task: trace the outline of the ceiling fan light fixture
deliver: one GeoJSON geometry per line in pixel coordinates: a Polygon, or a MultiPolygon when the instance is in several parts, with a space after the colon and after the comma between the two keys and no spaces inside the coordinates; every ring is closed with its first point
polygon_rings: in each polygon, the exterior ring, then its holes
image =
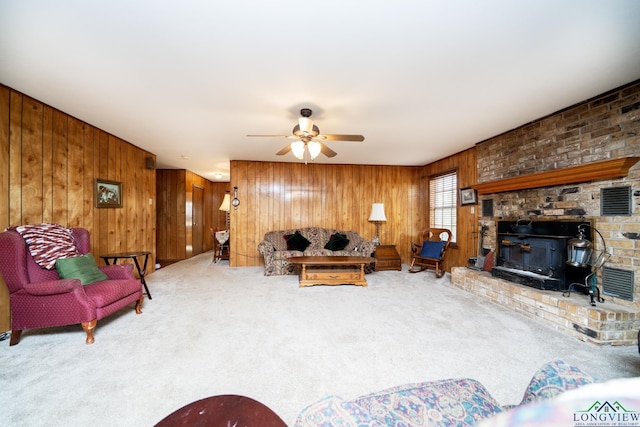
{"type": "Polygon", "coordinates": [[[300,117],[299,120],[299,129],[300,131],[308,134],[312,132],[313,128],[313,120],[307,117],[300,117]]]}
{"type": "Polygon", "coordinates": [[[291,152],[292,150],[294,156],[299,159],[302,160],[304,157],[305,148],[305,144],[303,141],[299,140],[298,141],[292,142],[291,145],[291,152]]]}
{"type": "Polygon", "coordinates": [[[307,143],[307,146],[311,160],[314,160],[321,152],[321,144],[315,141],[311,141],[307,143]]]}
{"type": "Polygon", "coordinates": [[[307,108],[300,109],[300,116],[292,131],[292,135],[246,135],[250,137],[262,137],[294,139],[296,141],[282,147],[283,148],[275,154],[279,156],[292,152],[295,158],[306,161],[313,160],[322,154],[330,158],[334,157],[338,154],[322,142],[325,141],[353,141],[360,142],[364,141],[364,136],[360,135],[334,134],[321,134],[320,129],[316,126],[311,118],[312,110],[307,108]]]}

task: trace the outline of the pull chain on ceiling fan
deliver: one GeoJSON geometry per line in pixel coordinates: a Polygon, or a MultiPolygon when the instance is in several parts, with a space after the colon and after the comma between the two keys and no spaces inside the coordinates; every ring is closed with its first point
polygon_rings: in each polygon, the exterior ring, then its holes
{"type": "Polygon", "coordinates": [[[330,158],[336,156],[337,153],[320,141],[347,141],[360,142],[364,141],[364,136],[360,135],[348,135],[320,134],[320,130],[313,122],[311,118],[312,110],[304,107],[300,112],[301,116],[298,120],[298,124],[293,127],[292,135],[246,135],[250,137],[282,137],[297,140],[282,148],[276,155],[283,155],[291,151],[296,158],[303,160],[306,153],[312,161],[321,153],[330,158]]]}

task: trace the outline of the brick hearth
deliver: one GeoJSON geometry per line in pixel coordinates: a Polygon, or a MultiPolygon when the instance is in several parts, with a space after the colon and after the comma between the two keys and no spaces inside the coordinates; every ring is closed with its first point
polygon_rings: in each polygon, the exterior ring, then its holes
{"type": "Polygon", "coordinates": [[[604,294],[605,302],[592,307],[588,296],[576,291],[572,292],[570,297],[564,297],[561,292],[536,289],[491,276],[488,272],[474,270],[464,267],[453,267],[451,273],[451,284],[500,305],[583,341],[599,345],[637,345],[637,335],[640,328],[640,310],[613,303],[604,294]]]}

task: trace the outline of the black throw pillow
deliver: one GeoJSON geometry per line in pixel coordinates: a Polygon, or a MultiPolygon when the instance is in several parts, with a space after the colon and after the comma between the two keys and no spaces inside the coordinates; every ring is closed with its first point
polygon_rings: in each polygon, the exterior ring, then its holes
{"type": "Polygon", "coordinates": [[[301,235],[299,231],[297,231],[293,234],[285,235],[284,238],[287,244],[287,250],[294,250],[302,252],[309,246],[311,242],[301,235]]]}
{"type": "Polygon", "coordinates": [[[334,251],[338,251],[342,250],[348,246],[349,242],[349,238],[348,240],[345,234],[337,233],[333,233],[324,248],[330,250],[334,251]]]}

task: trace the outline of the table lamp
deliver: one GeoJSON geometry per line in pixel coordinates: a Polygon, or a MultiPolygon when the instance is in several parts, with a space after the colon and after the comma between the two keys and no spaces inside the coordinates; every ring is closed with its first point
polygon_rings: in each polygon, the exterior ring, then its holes
{"type": "Polygon", "coordinates": [[[368,220],[369,221],[374,223],[376,227],[376,233],[372,241],[376,247],[377,246],[380,245],[380,224],[387,221],[384,211],[384,203],[372,203],[372,208],[370,216],[368,220]]]}

